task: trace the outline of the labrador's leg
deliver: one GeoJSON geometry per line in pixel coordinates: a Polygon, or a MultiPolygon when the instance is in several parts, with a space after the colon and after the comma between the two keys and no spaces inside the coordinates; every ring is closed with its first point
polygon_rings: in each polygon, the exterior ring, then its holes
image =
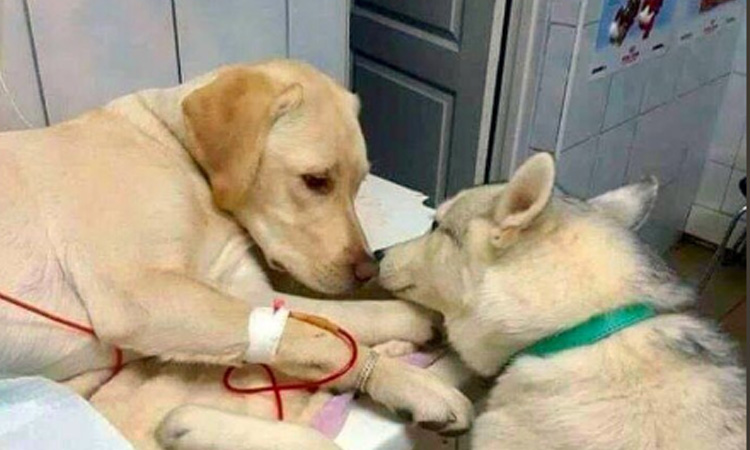
{"type": "Polygon", "coordinates": [[[244,257],[222,276],[218,277],[217,282],[221,290],[245,301],[254,306],[268,306],[274,298],[284,298],[291,309],[325,317],[343,327],[355,335],[360,343],[367,345],[376,345],[391,341],[403,341],[415,344],[423,344],[438,335],[441,319],[440,315],[408,302],[396,300],[318,300],[286,293],[274,292],[254,260],[248,257],[244,257]]]}
{"type": "Polygon", "coordinates": [[[75,277],[77,289],[86,306],[96,333],[102,341],[145,355],[191,362],[205,362],[235,365],[240,364],[248,342],[247,323],[251,307],[248,303],[220,292],[207,284],[177,273],[152,270],[112,282],[101,276],[75,277]]]}
{"type": "Polygon", "coordinates": [[[439,335],[441,316],[417,305],[407,302],[396,300],[381,300],[373,301],[357,300],[343,301],[317,300],[283,294],[278,295],[286,300],[289,308],[325,317],[354,334],[362,345],[372,346],[391,341],[403,341],[416,344],[424,344],[439,335]]]}
{"type": "MultiPolygon", "coordinates": [[[[176,273],[150,271],[120,286],[104,285],[98,281],[79,283],[78,288],[84,299],[97,299],[93,301],[85,300],[97,334],[104,341],[142,354],[183,361],[228,364],[239,364],[247,344],[247,319],[251,309],[251,303],[225,294],[204,283],[176,273]]],[[[377,344],[397,340],[420,344],[427,342],[437,334],[439,317],[418,306],[402,301],[332,301],[314,300],[293,296],[284,296],[289,302],[289,308],[324,316],[350,331],[364,344],[377,344]]]]}
{"type": "Polygon", "coordinates": [[[161,424],[157,432],[157,438],[161,445],[168,449],[191,450],[267,450],[290,449],[323,450],[341,450],[338,446],[315,430],[301,425],[281,422],[273,422],[252,417],[230,413],[203,406],[185,405],[170,412],[161,424]]]}

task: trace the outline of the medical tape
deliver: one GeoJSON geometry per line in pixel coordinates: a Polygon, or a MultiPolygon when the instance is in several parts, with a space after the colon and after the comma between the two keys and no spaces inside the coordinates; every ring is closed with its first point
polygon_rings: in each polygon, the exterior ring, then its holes
{"type": "Polygon", "coordinates": [[[254,364],[267,364],[271,363],[276,353],[288,319],[290,314],[288,309],[282,308],[260,307],[252,310],[248,320],[248,330],[249,342],[244,358],[246,362],[254,364]]]}

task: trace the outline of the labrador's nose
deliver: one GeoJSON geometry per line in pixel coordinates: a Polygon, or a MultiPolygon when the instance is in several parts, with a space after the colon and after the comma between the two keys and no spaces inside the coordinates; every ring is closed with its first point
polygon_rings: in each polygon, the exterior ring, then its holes
{"type": "Polygon", "coordinates": [[[367,257],[362,260],[355,263],[354,266],[354,274],[357,281],[362,282],[366,282],[374,278],[378,275],[379,271],[379,267],[377,261],[368,255],[367,257]]]}

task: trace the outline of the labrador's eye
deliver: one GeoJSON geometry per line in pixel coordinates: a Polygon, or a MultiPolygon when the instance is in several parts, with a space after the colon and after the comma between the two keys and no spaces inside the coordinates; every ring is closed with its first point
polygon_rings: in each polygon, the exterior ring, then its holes
{"type": "Polygon", "coordinates": [[[437,220],[433,220],[431,227],[431,231],[435,231],[439,226],[440,225],[438,221],[437,220]]]}
{"type": "Polygon", "coordinates": [[[332,183],[328,176],[320,175],[306,174],[302,175],[302,179],[308,189],[317,193],[321,194],[325,194],[331,191],[332,183]]]}

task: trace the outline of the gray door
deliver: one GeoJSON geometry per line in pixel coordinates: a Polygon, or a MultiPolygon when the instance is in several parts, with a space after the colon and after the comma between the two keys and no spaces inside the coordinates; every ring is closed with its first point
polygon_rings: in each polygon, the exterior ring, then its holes
{"type": "Polygon", "coordinates": [[[361,98],[363,106],[361,118],[368,145],[374,173],[425,193],[435,202],[463,188],[485,180],[488,146],[506,0],[355,0],[351,17],[351,45],[353,53],[352,86],[361,98]]]}

